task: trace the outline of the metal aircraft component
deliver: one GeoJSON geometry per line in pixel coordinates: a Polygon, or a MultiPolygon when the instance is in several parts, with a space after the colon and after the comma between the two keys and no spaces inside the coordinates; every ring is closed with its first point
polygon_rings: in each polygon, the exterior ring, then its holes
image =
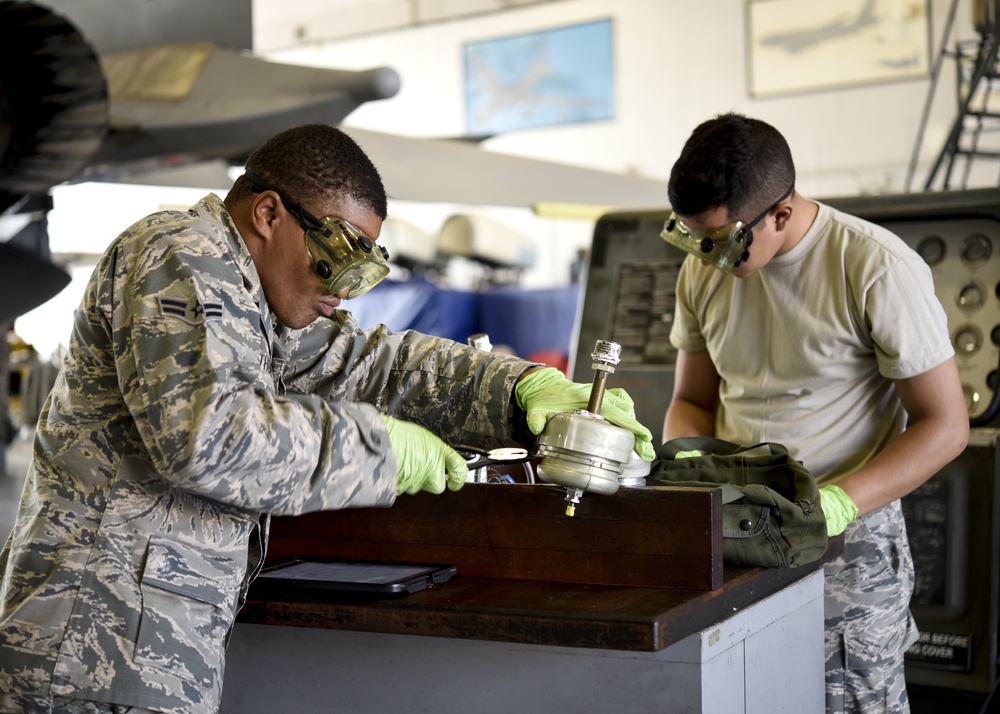
{"type": "Polygon", "coordinates": [[[50,205],[48,189],[77,175],[95,153],[106,131],[108,107],[107,89],[95,51],[67,20],[29,2],[4,2],[0,4],[0,287],[0,324],[42,304],[70,282],[70,274],[49,260],[46,215],[50,205]]]}
{"type": "Polygon", "coordinates": [[[268,61],[213,42],[223,30],[231,33],[221,39],[235,42],[233,18],[249,14],[249,4],[232,1],[220,5],[184,0],[169,4],[170,18],[148,17],[165,9],[132,0],[114,8],[97,0],[54,3],[57,9],[26,1],[0,0],[0,258],[0,323],[12,319],[47,301],[69,283],[70,275],[50,258],[46,219],[50,188],[66,182],[127,179],[136,175],[214,160],[238,164],[265,139],[290,126],[312,122],[336,124],[363,102],[393,96],[399,88],[398,74],[389,68],[349,71],[295,66],[268,61]],[[121,22],[106,23],[108,11],[121,15],[121,22]],[[127,26],[133,29],[118,36],[112,31],[127,26]]]}
{"type": "Polygon", "coordinates": [[[606,495],[614,494],[619,488],[619,479],[630,460],[634,444],[634,435],[629,431],[613,425],[600,415],[607,376],[613,372],[620,358],[621,348],[617,343],[598,340],[592,355],[595,377],[587,409],[557,414],[550,419],[539,438],[539,453],[543,458],[538,467],[538,475],[541,481],[566,487],[566,515],[572,517],[583,493],[588,492],[606,495]]]}
{"type": "Polygon", "coordinates": [[[0,214],[25,195],[45,192],[51,187],[76,176],[95,153],[105,133],[108,120],[108,100],[106,83],[95,51],[70,23],[60,16],[28,2],[0,2],[0,96],[0,214]]]}

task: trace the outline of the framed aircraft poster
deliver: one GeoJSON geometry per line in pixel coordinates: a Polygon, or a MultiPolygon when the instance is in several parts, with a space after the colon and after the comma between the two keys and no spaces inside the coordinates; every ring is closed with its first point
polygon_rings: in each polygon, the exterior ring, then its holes
{"type": "Polygon", "coordinates": [[[473,136],[491,135],[508,131],[553,125],[611,119],[614,113],[612,53],[612,20],[601,20],[592,22],[505,37],[465,43],[464,57],[467,133],[473,136]]]}
{"type": "Polygon", "coordinates": [[[747,4],[748,89],[751,96],[762,97],[823,90],[925,77],[929,74],[930,54],[929,0],[829,0],[819,3],[814,0],[749,0],[747,4]]]}

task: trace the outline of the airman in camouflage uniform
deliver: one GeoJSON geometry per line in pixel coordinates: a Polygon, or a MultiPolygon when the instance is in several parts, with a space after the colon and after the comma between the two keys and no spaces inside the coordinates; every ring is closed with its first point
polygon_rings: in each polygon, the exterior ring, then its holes
{"type": "Polygon", "coordinates": [[[747,445],[768,441],[782,442],[817,478],[829,535],[844,533],[845,552],[825,567],[826,704],[828,714],[903,714],[908,711],[902,656],[918,635],[908,608],[915,577],[899,499],[961,453],[968,440],[968,419],[945,314],[935,294],[930,271],[916,252],[887,230],[797,194],[791,150],[778,131],[763,121],[726,113],[703,123],[693,131],[671,172],[669,194],[675,213],[663,234],[679,244],[678,230],[694,245],[680,272],[671,342],[679,350],[673,398],[666,419],[664,437],[703,435],[747,445]],[[726,274],[703,261],[702,245],[713,251],[734,236],[743,238],[737,244],[740,261],[726,274]]]}
{"type": "MultiPolygon", "coordinates": [[[[382,413],[432,428],[446,442],[490,447],[520,443],[531,437],[511,400],[515,384],[532,363],[410,331],[394,334],[381,326],[363,332],[349,313],[333,309],[340,300],[320,291],[302,241],[303,232],[272,191],[232,200],[240,181],[225,202],[211,194],[187,211],[164,211],[137,222],[111,244],[96,267],[76,317],[68,355],[38,423],[32,459],[15,528],[0,555],[0,712],[75,711],[67,702],[104,702],[103,711],[213,712],[220,704],[225,642],[249,583],[263,558],[268,515],[392,504],[398,492],[397,462],[382,413]],[[263,234],[284,242],[280,251],[263,246],[263,234]],[[298,288],[305,300],[288,299],[298,288]]],[[[312,162],[336,162],[315,147],[331,141],[351,158],[345,165],[319,166],[334,183],[328,207],[376,237],[386,210],[381,182],[360,149],[332,127],[311,126],[278,135],[312,162]],[[370,205],[343,176],[352,171],[367,172],[382,198],[370,205]]],[[[262,165],[256,171],[281,176],[274,166],[262,165]]]]}

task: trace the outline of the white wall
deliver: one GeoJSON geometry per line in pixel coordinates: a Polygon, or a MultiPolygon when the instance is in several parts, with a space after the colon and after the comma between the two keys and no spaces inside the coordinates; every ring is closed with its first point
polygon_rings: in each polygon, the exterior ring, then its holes
{"type": "MultiPolygon", "coordinates": [[[[746,0],[564,0],[441,23],[270,52],[275,59],[325,66],[357,69],[388,64],[401,74],[402,87],[397,97],[360,106],[344,124],[416,136],[459,136],[465,133],[462,64],[462,43],[606,18],[614,18],[617,108],[615,120],[517,132],[489,140],[485,145],[494,150],[664,178],[691,129],[701,121],[722,111],[735,110],[769,121],[786,134],[797,160],[802,192],[816,196],[900,191],[909,163],[929,85],[928,78],[854,88],[813,92],[779,98],[752,99],[747,92],[746,0]]],[[[915,188],[922,186],[925,165],[937,154],[954,116],[954,61],[947,60],[942,75],[915,188]]],[[[931,59],[936,58],[951,0],[931,0],[931,59]]],[[[971,29],[972,0],[958,2],[960,36],[975,37],[971,29]]],[[[924,0],[911,0],[918,9],[924,0]]]]}

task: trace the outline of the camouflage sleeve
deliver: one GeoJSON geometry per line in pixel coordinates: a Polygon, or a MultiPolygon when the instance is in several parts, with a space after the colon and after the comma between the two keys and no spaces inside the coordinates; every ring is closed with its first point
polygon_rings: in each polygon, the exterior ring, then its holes
{"type": "Polygon", "coordinates": [[[318,394],[333,404],[347,399],[366,402],[389,414],[424,426],[449,443],[492,448],[497,446],[519,444],[531,448],[535,438],[527,429],[522,412],[513,404],[512,393],[518,377],[535,364],[512,356],[487,352],[446,339],[409,331],[393,333],[382,324],[363,332],[348,311],[338,311],[332,319],[322,319],[292,336],[289,389],[318,394]]]}
{"type": "Polygon", "coordinates": [[[313,395],[279,395],[271,369],[273,341],[267,331],[262,293],[237,266],[230,252],[190,227],[153,226],[124,247],[100,299],[111,324],[120,385],[146,450],[157,471],[176,486],[214,500],[253,510],[281,514],[359,506],[391,504],[395,496],[395,465],[385,429],[376,409],[370,405],[329,402],[313,395]]]}

